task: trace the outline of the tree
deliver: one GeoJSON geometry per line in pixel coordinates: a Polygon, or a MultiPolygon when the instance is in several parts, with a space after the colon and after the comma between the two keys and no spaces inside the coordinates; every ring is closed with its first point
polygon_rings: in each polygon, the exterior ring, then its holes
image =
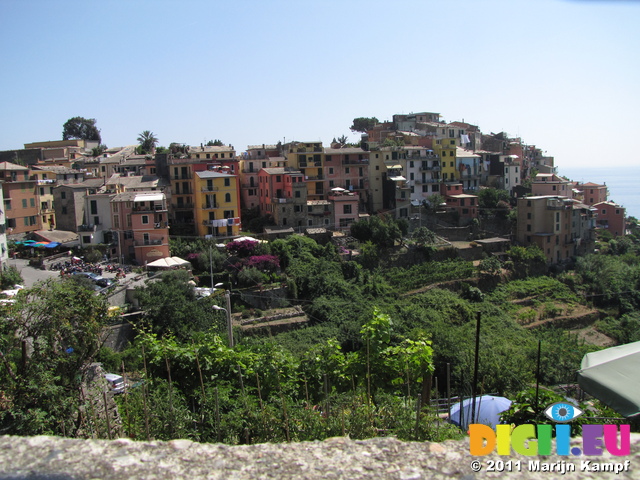
{"type": "Polygon", "coordinates": [[[102,155],[107,148],[107,146],[103,144],[99,144],[98,147],[94,147],[92,150],[91,155],[93,157],[98,157],[102,155]]]}
{"type": "Polygon", "coordinates": [[[438,193],[431,194],[427,199],[423,201],[423,205],[428,209],[435,212],[439,207],[443,203],[445,203],[445,197],[438,193]]]}
{"type": "Polygon", "coordinates": [[[140,142],[140,149],[142,154],[151,153],[157,144],[158,140],[156,136],[149,130],[145,130],[138,136],[137,141],[140,142]]]}
{"type": "MultiPolygon", "coordinates": [[[[190,279],[188,272],[181,270],[164,272],[160,280],[143,287],[136,288],[135,296],[139,299],[141,307],[145,312],[145,317],[152,331],[160,335],[173,334],[180,339],[188,339],[193,333],[210,329],[215,319],[211,310],[211,296],[197,301],[193,287],[188,283],[190,279]]],[[[222,332],[223,325],[219,324],[213,326],[222,332]]]]}
{"type": "Polygon", "coordinates": [[[478,199],[479,207],[482,208],[494,209],[498,207],[500,202],[509,202],[509,193],[505,190],[493,188],[482,188],[478,193],[478,199]]]}
{"type": "Polygon", "coordinates": [[[414,231],[412,237],[416,244],[421,247],[426,247],[424,246],[435,244],[437,239],[436,234],[432,231],[426,227],[420,227],[414,231]]]}
{"type": "Polygon", "coordinates": [[[73,117],[63,124],[62,140],[79,139],[101,142],[100,130],[96,126],[96,119],[88,119],[81,117],[73,117]]]}
{"type": "Polygon", "coordinates": [[[209,140],[206,144],[206,146],[224,146],[223,142],[221,140],[217,139],[213,140],[209,140]]]}
{"type": "Polygon", "coordinates": [[[379,123],[378,119],[375,117],[359,117],[353,119],[353,124],[350,128],[352,131],[365,133],[379,123]]]}
{"type": "Polygon", "coordinates": [[[59,281],[51,279],[32,288],[21,291],[6,318],[0,319],[0,350],[3,366],[0,370],[0,382],[2,386],[3,406],[0,410],[0,432],[19,435],[56,434],[73,435],[78,427],[79,413],[78,408],[81,402],[80,384],[83,371],[93,362],[100,348],[100,335],[107,318],[108,305],[105,297],[85,288],[70,280],[59,281]]]}

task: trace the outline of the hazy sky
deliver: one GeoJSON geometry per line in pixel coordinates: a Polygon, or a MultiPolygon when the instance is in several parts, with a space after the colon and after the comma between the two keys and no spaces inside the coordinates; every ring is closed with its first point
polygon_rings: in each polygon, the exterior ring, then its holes
{"type": "Polygon", "coordinates": [[[241,152],[249,145],[295,140],[328,142],[344,133],[354,142],[359,138],[348,130],[353,118],[367,115],[389,120],[394,113],[440,112],[446,121],[463,120],[478,125],[484,133],[505,131],[554,155],[558,166],[637,164],[638,150],[632,142],[640,129],[640,1],[507,0],[230,0],[51,1],[0,0],[0,99],[0,150],[18,149],[28,142],[61,139],[62,124],[73,116],[95,118],[108,147],[134,144],[140,131],[152,130],[164,146],[175,141],[194,145],[218,138],[241,152]]]}

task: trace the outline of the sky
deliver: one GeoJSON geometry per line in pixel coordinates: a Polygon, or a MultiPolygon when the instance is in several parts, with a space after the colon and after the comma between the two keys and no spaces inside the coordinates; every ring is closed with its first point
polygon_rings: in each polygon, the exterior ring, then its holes
{"type": "Polygon", "coordinates": [[[640,129],[640,1],[554,0],[232,0],[140,0],[132,1],[0,0],[0,150],[22,149],[24,143],[62,139],[62,125],[71,117],[95,118],[104,143],[110,147],[136,144],[139,133],[150,129],[164,147],[174,142],[196,145],[218,138],[241,153],[250,145],[295,141],[323,141],[327,147],[333,138],[345,135],[355,143],[360,137],[349,130],[354,117],[369,117],[390,121],[394,113],[437,112],[447,121],[467,121],[487,133],[504,131],[544,150],[562,166],[637,165],[638,153],[632,141],[640,129]]]}

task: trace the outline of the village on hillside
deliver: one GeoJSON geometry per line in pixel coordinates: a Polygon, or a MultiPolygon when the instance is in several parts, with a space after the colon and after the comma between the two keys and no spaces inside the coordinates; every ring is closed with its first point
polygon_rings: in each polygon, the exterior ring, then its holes
{"type": "Polygon", "coordinates": [[[269,239],[294,233],[348,235],[351,224],[373,215],[386,214],[436,228],[452,227],[441,232],[444,238],[458,227],[474,227],[476,240],[491,239],[498,247],[538,245],[551,266],[594,250],[596,229],[607,229],[614,238],[625,234],[625,208],[607,200],[607,186],[599,183],[580,183],[558,176],[554,158],[544,154],[542,149],[502,133],[483,134],[477,126],[462,122],[444,122],[439,113],[394,114],[392,121],[379,122],[374,118],[356,118],[350,130],[363,132],[360,144],[348,144],[344,136],[330,143],[297,141],[249,146],[242,152],[219,141],[193,146],[173,143],[167,148],[157,146],[158,141],[149,130],[142,133],[139,144],[109,149],[102,145],[94,121],[79,117],[69,120],[89,122],[96,134],[91,139],[74,138],[25,144],[23,149],[0,152],[0,191],[4,206],[0,218],[1,265],[7,266],[7,240],[32,240],[43,248],[106,245],[108,261],[142,266],[171,256],[169,238],[206,238],[224,242],[248,232],[269,239]],[[490,200],[480,192],[489,189],[507,192],[509,197],[490,200]],[[515,219],[505,228],[490,220],[507,216],[510,211],[515,219]]]}

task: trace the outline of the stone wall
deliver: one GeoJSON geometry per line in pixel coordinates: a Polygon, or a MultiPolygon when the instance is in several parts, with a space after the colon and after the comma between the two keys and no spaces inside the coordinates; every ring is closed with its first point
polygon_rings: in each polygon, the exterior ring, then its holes
{"type": "MultiPolygon", "coordinates": [[[[244,480],[263,479],[294,480],[335,479],[362,480],[424,480],[439,479],[468,480],[492,478],[552,480],[558,478],[573,480],[594,479],[640,479],[640,434],[631,434],[631,456],[615,457],[606,454],[592,457],[578,456],[525,456],[517,454],[499,457],[494,453],[481,457],[469,455],[469,440],[438,443],[422,442],[401,442],[394,438],[379,438],[361,441],[341,437],[315,442],[237,446],[195,443],[188,440],[137,442],[128,439],[88,441],[44,436],[34,437],[0,437],[0,478],[21,480],[32,479],[86,480],[99,478],[103,480],[146,479],[197,479],[244,480]],[[621,469],[618,473],[611,471],[592,471],[596,468],[621,469]],[[541,471],[546,468],[555,471],[541,471]]],[[[572,446],[582,447],[581,439],[572,439],[572,446]]]]}

